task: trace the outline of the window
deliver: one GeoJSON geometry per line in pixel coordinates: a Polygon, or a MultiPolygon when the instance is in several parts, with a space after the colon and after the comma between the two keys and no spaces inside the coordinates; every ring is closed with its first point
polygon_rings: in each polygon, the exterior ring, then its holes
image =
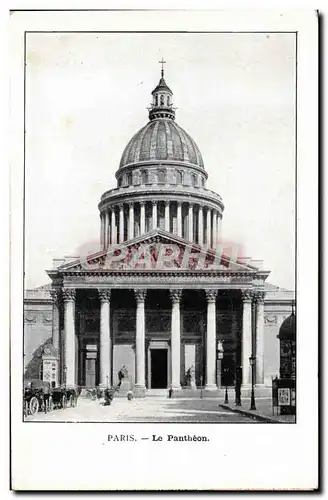
{"type": "Polygon", "coordinates": [[[167,105],[168,107],[170,102],[170,98],[168,95],[167,97],[167,105]]]}
{"type": "Polygon", "coordinates": [[[158,106],[158,95],[156,95],[155,98],[155,106],[158,106]]]}
{"type": "Polygon", "coordinates": [[[193,187],[197,186],[197,176],[194,174],[192,174],[192,186],[195,186],[193,187]]]}
{"type": "Polygon", "coordinates": [[[132,173],[128,173],[127,176],[127,184],[128,186],[132,185],[132,173]]]}
{"type": "Polygon", "coordinates": [[[160,102],[161,106],[164,106],[164,97],[162,94],[160,97],[160,102]]]}
{"type": "Polygon", "coordinates": [[[146,184],[148,181],[148,175],[147,171],[142,171],[141,174],[141,182],[142,184],[146,184]]]}
{"type": "Polygon", "coordinates": [[[202,176],[201,180],[201,184],[203,188],[205,185],[205,180],[202,176]]]}
{"type": "Polygon", "coordinates": [[[122,185],[122,178],[121,176],[118,180],[118,187],[121,187],[122,185]]]}
{"type": "Polygon", "coordinates": [[[176,183],[179,185],[181,185],[183,180],[182,172],[181,171],[177,171],[176,174],[176,183]]]}
{"type": "Polygon", "coordinates": [[[165,172],[166,171],[162,170],[158,172],[158,183],[165,183],[166,181],[166,177],[165,172]]]}

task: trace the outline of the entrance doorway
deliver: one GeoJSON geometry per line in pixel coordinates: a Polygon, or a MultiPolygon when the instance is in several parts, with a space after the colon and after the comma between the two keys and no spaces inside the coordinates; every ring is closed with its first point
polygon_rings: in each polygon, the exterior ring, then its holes
{"type": "Polygon", "coordinates": [[[168,380],[168,353],[167,349],[151,349],[150,353],[151,359],[151,388],[158,389],[167,388],[168,380]]]}

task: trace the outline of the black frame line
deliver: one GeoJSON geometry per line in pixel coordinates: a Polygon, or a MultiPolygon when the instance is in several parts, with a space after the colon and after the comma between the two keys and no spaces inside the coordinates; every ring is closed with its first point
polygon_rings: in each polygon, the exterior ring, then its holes
{"type": "MultiPolygon", "coordinates": [[[[23,299],[22,303],[23,317],[23,329],[22,333],[23,337],[23,351],[22,359],[23,363],[22,378],[22,387],[24,387],[24,348],[25,334],[24,321],[25,317],[24,310],[25,270],[25,205],[26,187],[25,183],[26,175],[26,35],[32,33],[46,33],[50,34],[59,33],[86,34],[90,33],[113,34],[155,34],[159,33],[176,34],[176,33],[183,34],[252,34],[295,34],[295,100],[294,104],[295,126],[295,153],[294,157],[295,177],[294,193],[295,195],[295,216],[294,221],[295,231],[294,235],[295,239],[295,288],[294,292],[295,302],[295,313],[297,313],[297,249],[298,245],[297,236],[297,179],[298,157],[298,31],[233,31],[204,31],[174,30],[139,31],[125,30],[121,31],[83,30],[79,31],[75,30],[61,31],[63,30],[28,30],[24,32],[24,127],[23,150],[24,157],[23,166],[23,274],[22,280],[23,286],[23,299]]],[[[117,424],[121,425],[136,424],[177,424],[181,425],[192,424],[214,425],[223,424],[237,424],[246,425],[254,422],[201,422],[153,421],[128,421],[124,422],[106,421],[36,421],[38,420],[28,421],[24,420],[23,413],[23,400],[22,402],[21,413],[22,417],[21,421],[25,424],[73,424],[77,423],[82,424],[117,424]]],[[[170,9],[70,9],[68,11],[86,11],[84,12],[97,11],[115,12],[136,11],[142,12],[173,11],[170,9]]],[[[53,9],[49,10],[39,9],[18,9],[16,10],[11,10],[10,13],[19,12],[67,12],[67,9],[53,9]]],[[[11,371],[12,365],[10,356],[10,365],[9,382],[11,388],[11,371]]],[[[186,11],[190,12],[190,9],[174,9],[174,11],[186,11]]],[[[11,424],[11,390],[10,392],[10,426],[11,424]]],[[[291,423],[277,422],[280,425],[291,425],[291,423]]],[[[293,425],[297,425],[297,411],[293,425]]],[[[296,381],[296,401],[298,392],[297,379],[296,381]]],[[[298,359],[297,353],[298,347],[296,343],[296,359],[298,359]]],[[[296,365],[296,375],[297,373],[297,363],[296,365]]],[[[249,419],[253,421],[250,415],[249,419]]],[[[199,9],[198,11],[206,12],[199,9]]],[[[261,422],[268,425],[269,423],[261,422]]]]}

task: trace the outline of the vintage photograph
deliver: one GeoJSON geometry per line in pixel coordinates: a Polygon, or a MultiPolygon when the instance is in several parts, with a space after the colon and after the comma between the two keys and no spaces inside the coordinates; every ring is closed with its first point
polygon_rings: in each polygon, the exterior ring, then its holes
{"type": "Polygon", "coordinates": [[[30,32],[25,33],[24,319],[22,419],[26,422],[199,423],[296,423],[297,412],[296,385],[296,207],[297,33],[289,32],[58,32],[30,32]]]}

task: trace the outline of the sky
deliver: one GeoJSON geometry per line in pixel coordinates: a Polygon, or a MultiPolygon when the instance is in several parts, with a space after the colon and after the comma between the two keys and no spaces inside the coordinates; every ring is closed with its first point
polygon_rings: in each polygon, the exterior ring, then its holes
{"type": "Polygon", "coordinates": [[[50,282],[45,270],[52,268],[52,259],[68,255],[76,255],[82,244],[99,239],[100,229],[98,206],[102,193],[116,186],[115,173],[125,146],[133,135],[147,123],[151,93],[160,78],[159,60],[164,56],[166,81],[173,92],[173,101],[176,107],[176,122],[192,136],[201,151],[208,176],[207,187],[221,195],[225,206],[222,228],[223,239],[240,243],[250,258],[264,261],[263,267],[271,272],[267,281],[285,288],[294,289],[295,264],[295,36],[290,33],[175,33],[119,34],[95,33],[29,33],[26,37],[26,138],[25,189],[25,260],[26,288],[32,288],[50,282]]]}

